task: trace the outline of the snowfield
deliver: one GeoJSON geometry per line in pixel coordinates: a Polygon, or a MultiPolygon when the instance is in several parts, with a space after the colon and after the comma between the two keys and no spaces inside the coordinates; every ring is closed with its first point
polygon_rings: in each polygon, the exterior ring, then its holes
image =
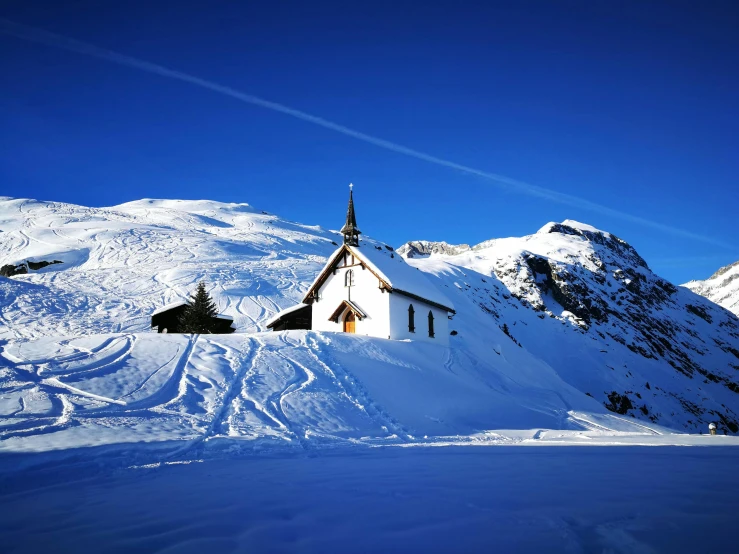
{"type": "Polygon", "coordinates": [[[158,552],[177,553],[290,552],[313,553],[336,552],[482,552],[580,554],[727,553],[736,552],[737,499],[739,485],[734,448],[653,448],[616,446],[608,448],[494,448],[378,449],[303,457],[258,457],[127,466],[111,474],[88,466],[40,469],[21,473],[14,482],[2,481],[0,526],[4,552],[158,552]]]}
{"type": "Polygon", "coordinates": [[[246,205],[202,201],[142,200],[104,209],[0,197],[0,264],[21,272],[0,280],[0,496],[4,549],[22,551],[194,552],[209,548],[219,551],[440,551],[660,552],[730,552],[727,531],[736,523],[735,476],[739,402],[739,319],[726,309],[656,276],[631,246],[617,237],[577,222],[550,223],[528,237],[490,240],[475,246],[418,242],[398,249],[455,307],[449,346],[310,331],[264,332],[270,319],[299,301],[342,237],[335,232],[284,220],[246,205]],[[203,279],[222,313],[234,317],[235,335],[153,334],[149,316],[162,306],[186,299],[203,279]],[[711,420],[719,425],[719,436],[704,435],[711,420]]]}
{"type": "Polygon", "coordinates": [[[3,353],[8,365],[3,371],[4,392],[0,406],[3,422],[0,452],[38,452],[108,445],[127,449],[146,442],[156,446],[158,453],[175,459],[216,455],[222,449],[263,452],[380,445],[531,444],[545,442],[603,444],[714,444],[717,439],[680,434],[600,409],[600,405],[539,368],[539,374],[519,370],[517,363],[523,352],[513,344],[502,350],[495,367],[453,349],[372,338],[299,331],[242,335],[200,336],[144,334],[116,334],[74,338],[46,338],[7,345],[3,353]]]}

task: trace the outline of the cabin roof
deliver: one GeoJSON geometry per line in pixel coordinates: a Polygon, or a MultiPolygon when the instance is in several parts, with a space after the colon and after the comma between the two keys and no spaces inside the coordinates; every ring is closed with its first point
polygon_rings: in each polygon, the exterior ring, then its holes
{"type": "Polygon", "coordinates": [[[314,290],[320,287],[327,277],[329,272],[339,260],[344,251],[352,253],[385,283],[389,290],[400,293],[437,306],[450,312],[454,312],[453,303],[427,278],[423,272],[407,264],[401,256],[386,247],[360,239],[360,246],[341,245],[331,256],[328,262],[313,283],[304,297],[303,302],[307,302],[314,290]]]}
{"type": "Polygon", "coordinates": [[[166,305],[155,310],[151,315],[154,316],[178,307],[186,305],[188,301],[178,301],[166,305]]]}
{"type": "MultiPolygon", "coordinates": [[[[174,309],[186,306],[188,302],[186,301],[178,301],[166,305],[161,307],[157,309],[151,313],[151,317],[155,316],[174,309]]],[[[217,314],[214,318],[224,320],[233,321],[234,317],[229,315],[217,314]]]]}
{"type": "Polygon", "coordinates": [[[287,308],[279,312],[269,320],[266,322],[266,327],[270,328],[280,321],[279,320],[288,315],[292,313],[309,307],[309,305],[304,303],[300,303],[293,306],[287,308]]]}

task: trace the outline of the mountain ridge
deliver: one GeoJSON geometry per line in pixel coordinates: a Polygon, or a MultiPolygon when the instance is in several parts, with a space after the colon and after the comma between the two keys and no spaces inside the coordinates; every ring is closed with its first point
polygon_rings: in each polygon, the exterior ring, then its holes
{"type": "Polygon", "coordinates": [[[681,285],[725,308],[739,316],[739,260],[720,268],[706,280],[693,280],[681,285]]]}

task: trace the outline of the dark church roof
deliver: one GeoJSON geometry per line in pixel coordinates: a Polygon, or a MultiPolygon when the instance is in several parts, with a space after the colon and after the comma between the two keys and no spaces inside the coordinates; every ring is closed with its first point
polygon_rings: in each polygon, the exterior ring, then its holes
{"type": "Polygon", "coordinates": [[[358,236],[361,232],[357,225],[353,200],[353,192],[350,184],[350,195],[347,213],[346,222],[340,231],[344,236],[344,244],[357,245],[358,243],[358,236]]]}

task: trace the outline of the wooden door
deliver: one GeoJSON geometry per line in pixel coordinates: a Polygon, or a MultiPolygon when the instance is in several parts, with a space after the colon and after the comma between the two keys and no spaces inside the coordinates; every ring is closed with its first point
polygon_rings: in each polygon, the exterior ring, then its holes
{"type": "Polygon", "coordinates": [[[355,316],[353,312],[349,311],[346,315],[344,321],[344,332],[349,333],[355,333],[355,316]]]}

